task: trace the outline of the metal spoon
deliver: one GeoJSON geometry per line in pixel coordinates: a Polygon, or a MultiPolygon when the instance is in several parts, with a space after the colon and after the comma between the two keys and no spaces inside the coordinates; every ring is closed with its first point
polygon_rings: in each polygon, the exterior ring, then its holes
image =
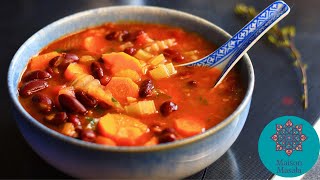
{"type": "Polygon", "coordinates": [[[249,49],[273,26],[282,19],[290,12],[290,8],[285,2],[281,1],[276,1],[270,5],[259,14],[255,17],[229,40],[224,44],[212,53],[205,57],[199,60],[183,64],[177,65],[178,66],[204,66],[215,67],[223,71],[214,85],[215,88],[219,83],[220,84],[227,74],[232,68],[249,49]]]}

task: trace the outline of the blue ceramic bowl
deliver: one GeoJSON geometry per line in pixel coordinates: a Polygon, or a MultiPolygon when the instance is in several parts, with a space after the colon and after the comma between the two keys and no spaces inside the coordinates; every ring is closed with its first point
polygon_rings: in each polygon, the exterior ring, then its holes
{"type": "Polygon", "coordinates": [[[237,138],[246,120],[250,105],[254,84],[254,75],[253,68],[248,55],[244,56],[243,60],[238,63],[246,89],[246,93],[242,102],[239,106],[230,116],[214,127],[199,135],[170,143],[147,147],[109,147],[82,141],[65,136],[54,131],[41,124],[27,113],[18,101],[18,83],[23,72],[31,56],[37,54],[40,50],[51,42],[62,36],[85,28],[102,24],[106,22],[112,22],[122,20],[132,20],[146,22],[166,24],[181,27],[189,31],[197,32],[217,45],[223,44],[231,36],[220,28],[213,24],[205,20],[183,12],[161,8],[152,7],[124,6],[113,7],[101,8],[82,12],[66,17],[55,22],[40,30],[25,42],[16,53],[9,68],[8,75],[8,83],[9,91],[14,107],[14,113],[15,119],[22,134],[31,147],[45,160],[50,164],[60,170],[72,176],[82,178],[167,178],[182,178],[193,174],[208,166],[215,161],[227,151],[237,138]]]}

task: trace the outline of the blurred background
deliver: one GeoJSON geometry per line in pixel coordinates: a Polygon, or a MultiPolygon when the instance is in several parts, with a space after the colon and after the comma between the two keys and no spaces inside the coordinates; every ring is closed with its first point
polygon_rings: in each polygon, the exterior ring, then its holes
{"type": "MultiPolygon", "coordinates": [[[[292,65],[292,60],[287,52],[272,45],[263,40],[259,41],[248,53],[253,63],[255,70],[256,81],[250,113],[244,128],[236,142],[226,154],[206,169],[188,178],[191,179],[266,179],[274,176],[262,164],[258,157],[257,146],[258,138],[264,126],[274,118],[285,115],[293,115],[301,117],[313,124],[319,119],[320,111],[320,62],[317,54],[320,40],[320,25],[319,21],[320,13],[320,1],[316,0],[301,1],[295,0],[287,0],[292,12],[282,21],[280,25],[292,25],[296,27],[297,33],[295,41],[297,47],[301,52],[303,60],[308,66],[307,74],[308,78],[309,108],[304,110],[301,104],[302,87],[300,83],[301,79],[299,72],[292,65]]],[[[259,12],[274,1],[270,0],[227,0],[223,1],[219,0],[129,0],[56,0],[52,1],[46,0],[12,0],[2,2],[0,9],[0,17],[1,21],[0,28],[1,39],[0,48],[0,58],[1,62],[0,71],[0,100],[1,115],[0,134],[1,140],[0,157],[1,163],[0,178],[71,178],[55,169],[42,160],[24,141],[17,128],[11,114],[11,105],[7,88],[7,69],[14,54],[23,43],[33,34],[45,26],[65,16],[88,9],[118,5],[149,5],[170,8],[190,13],[203,18],[221,27],[231,34],[235,34],[245,23],[244,19],[235,15],[234,8],[239,2],[254,6],[259,12]]],[[[320,178],[319,168],[311,171],[305,178],[320,178]]]]}

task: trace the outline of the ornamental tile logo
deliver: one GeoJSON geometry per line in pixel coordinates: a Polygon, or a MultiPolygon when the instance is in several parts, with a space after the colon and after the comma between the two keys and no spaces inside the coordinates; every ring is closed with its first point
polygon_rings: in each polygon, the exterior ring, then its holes
{"type": "Polygon", "coordinates": [[[289,118],[285,124],[276,124],[276,132],[271,138],[275,143],[276,141],[276,151],[285,151],[288,157],[289,156],[295,151],[302,151],[303,147],[303,143],[307,138],[308,137],[304,134],[302,132],[303,125],[302,124],[294,125],[290,119],[289,118]]]}

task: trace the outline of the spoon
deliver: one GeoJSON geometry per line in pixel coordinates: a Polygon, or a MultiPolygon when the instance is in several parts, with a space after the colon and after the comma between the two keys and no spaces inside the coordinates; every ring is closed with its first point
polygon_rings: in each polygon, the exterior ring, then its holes
{"type": "Polygon", "coordinates": [[[224,44],[212,53],[205,57],[199,60],[191,62],[178,65],[176,66],[204,66],[215,67],[223,71],[214,85],[214,87],[221,83],[227,74],[240,59],[260,38],[271,28],[278,22],[282,19],[290,12],[290,8],[285,2],[281,1],[276,1],[270,5],[256,16],[230,39],[224,44]]]}

